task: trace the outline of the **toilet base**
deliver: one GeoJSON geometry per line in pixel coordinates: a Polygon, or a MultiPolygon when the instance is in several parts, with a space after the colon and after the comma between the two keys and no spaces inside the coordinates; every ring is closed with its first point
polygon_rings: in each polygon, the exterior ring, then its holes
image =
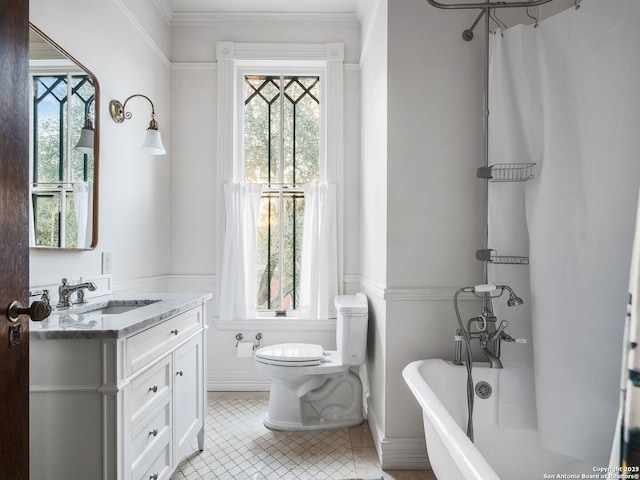
{"type": "MultiPolygon", "coordinates": [[[[275,430],[297,431],[331,429],[360,425],[364,421],[362,401],[362,385],[358,375],[351,371],[347,371],[342,374],[326,378],[324,382],[309,391],[302,385],[278,381],[272,381],[268,412],[264,422],[266,427],[275,430]]],[[[308,385],[314,385],[319,379],[310,379],[308,385]]]]}
{"type": "Polygon", "coordinates": [[[349,419],[329,420],[315,419],[314,422],[309,422],[304,424],[300,423],[290,423],[284,424],[281,422],[271,422],[268,413],[263,422],[266,427],[271,430],[282,431],[311,431],[342,428],[361,425],[364,421],[363,417],[349,419]]]}

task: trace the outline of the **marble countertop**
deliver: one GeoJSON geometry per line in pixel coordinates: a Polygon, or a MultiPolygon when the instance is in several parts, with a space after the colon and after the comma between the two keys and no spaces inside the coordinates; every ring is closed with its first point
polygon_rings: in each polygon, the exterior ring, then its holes
{"type": "Polygon", "coordinates": [[[89,303],[82,305],[75,305],[68,309],[54,309],[48,318],[40,322],[29,321],[30,339],[110,338],[123,338],[141,331],[174,316],[198,306],[212,298],[212,293],[165,293],[163,294],[115,294],[94,298],[89,303]],[[95,311],[100,308],[127,307],[137,307],[123,313],[111,314],[95,311]]]}

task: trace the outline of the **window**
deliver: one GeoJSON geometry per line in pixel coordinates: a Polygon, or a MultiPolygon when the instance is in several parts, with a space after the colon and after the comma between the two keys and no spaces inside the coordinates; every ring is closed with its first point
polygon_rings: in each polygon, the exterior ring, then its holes
{"type": "Polygon", "coordinates": [[[83,247],[86,245],[78,245],[78,225],[76,207],[76,199],[78,182],[93,182],[93,162],[90,155],[79,153],[71,147],[76,144],[94,99],[95,89],[91,78],[84,74],[70,74],[53,74],[33,75],[33,108],[32,135],[33,141],[32,184],[31,191],[35,232],[35,246],[71,248],[83,247]]]}
{"type": "Polygon", "coordinates": [[[342,166],[343,148],[343,45],[339,43],[315,44],[244,44],[220,41],[217,45],[218,132],[219,186],[219,214],[223,227],[219,248],[220,268],[219,317],[224,321],[294,313],[298,318],[321,319],[332,318],[329,309],[338,290],[339,269],[337,186],[342,166]]]}
{"type": "Polygon", "coordinates": [[[256,305],[258,310],[288,311],[297,309],[299,300],[302,235],[304,212],[304,197],[303,184],[319,182],[320,126],[321,111],[320,96],[320,76],[316,75],[244,75],[244,131],[243,135],[244,183],[262,183],[262,189],[257,238],[257,296],[256,305]]]}

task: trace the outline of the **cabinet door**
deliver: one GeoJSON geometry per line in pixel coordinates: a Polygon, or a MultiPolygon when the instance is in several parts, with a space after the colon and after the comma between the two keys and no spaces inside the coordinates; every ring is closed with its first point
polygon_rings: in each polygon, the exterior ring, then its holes
{"type": "Polygon", "coordinates": [[[203,347],[203,333],[199,333],[175,351],[174,356],[174,424],[175,460],[176,464],[188,453],[191,445],[204,425],[204,407],[205,401],[204,382],[203,347]]]}

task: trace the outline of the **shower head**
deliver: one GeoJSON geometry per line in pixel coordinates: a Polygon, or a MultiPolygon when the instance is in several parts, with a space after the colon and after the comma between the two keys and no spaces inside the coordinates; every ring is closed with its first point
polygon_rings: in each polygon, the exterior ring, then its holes
{"type": "Polygon", "coordinates": [[[521,305],[525,302],[521,299],[523,298],[518,297],[510,287],[505,285],[503,288],[509,291],[509,298],[507,302],[507,305],[511,307],[512,306],[516,306],[521,305]]]}

